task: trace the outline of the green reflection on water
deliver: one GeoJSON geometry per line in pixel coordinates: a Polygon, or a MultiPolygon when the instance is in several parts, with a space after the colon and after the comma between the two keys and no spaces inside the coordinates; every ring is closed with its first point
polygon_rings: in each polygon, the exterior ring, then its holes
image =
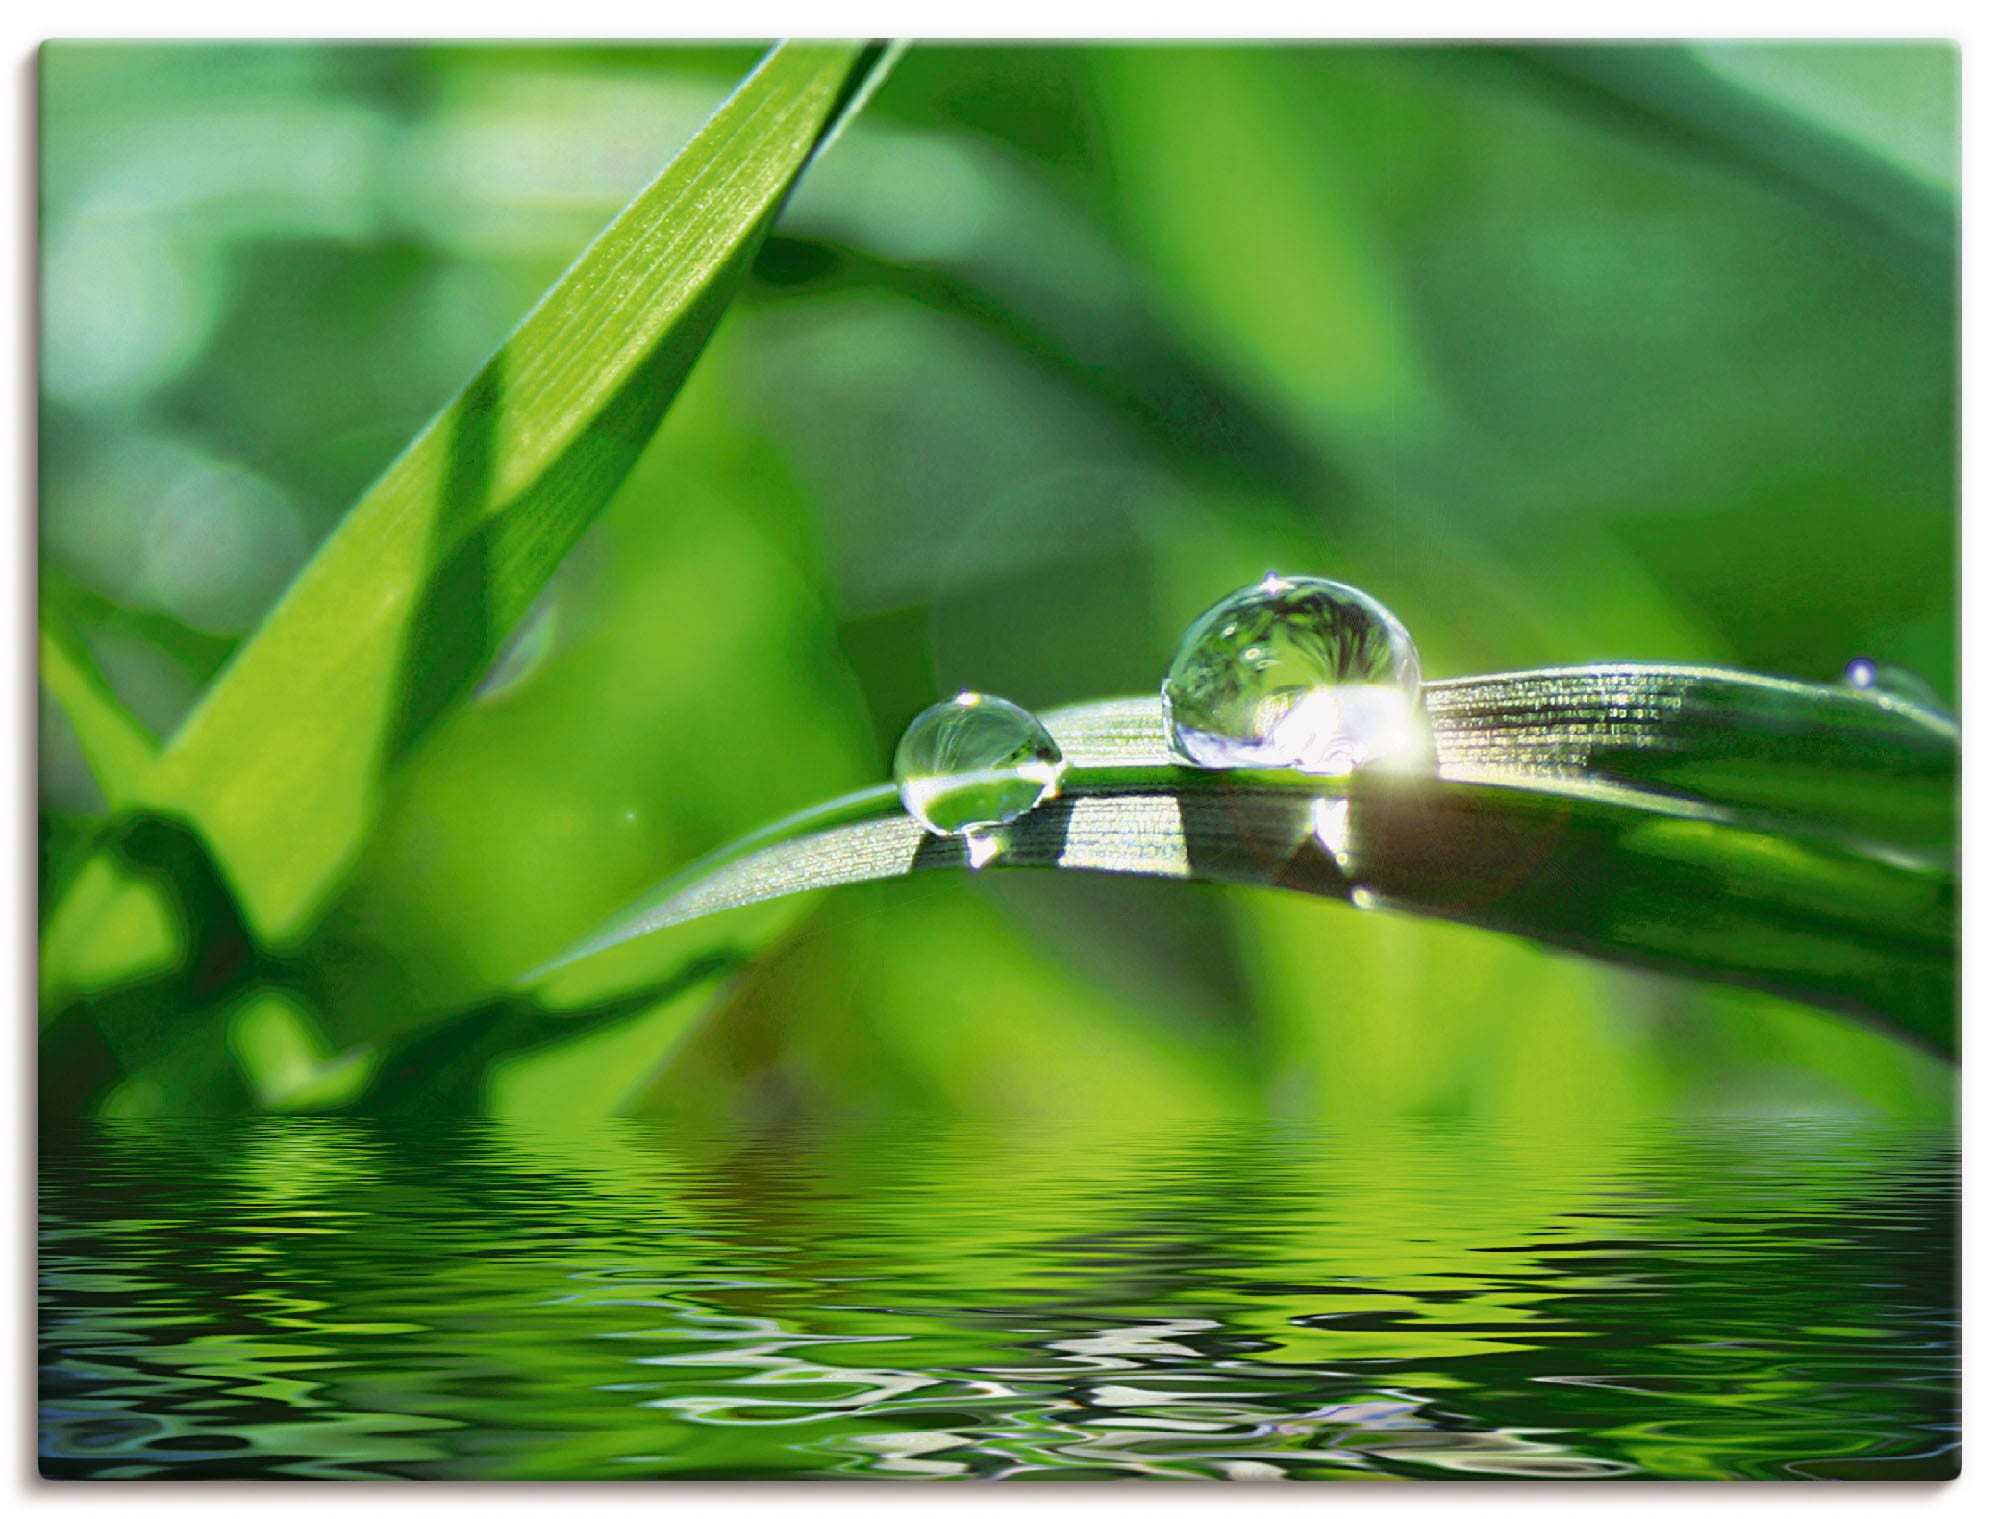
{"type": "Polygon", "coordinates": [[[683,1133],[629,1123],[555,1134],[491,1124],[421,1130],[325,1119],[106,1124],[44,1142],[42,1470],[58,1476],[845,1477],[1926,1477],[1957,1470],[1956,1154],[1948,1131],[1825,1121],[1726,1122],[1550,1134],[1443,1122],[1340,1128],[1216,1124],[1155,1133],[951,1123],[683,1133]]]}

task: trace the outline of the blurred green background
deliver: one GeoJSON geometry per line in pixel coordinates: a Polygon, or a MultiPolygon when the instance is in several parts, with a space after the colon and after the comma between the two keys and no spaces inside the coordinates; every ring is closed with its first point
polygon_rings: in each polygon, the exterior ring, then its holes
{"type": "MultiPolygon", "coordinates": [[[[347,1110],[749,1118],[922,1111],[1017,1117],[1469,1115],[1559,1125],[1644,1114],[1951,1113],[1953,1073],[1875,1034],[1775,1000],[1609,968],[1473,930],[1222,888],[1044,875],[905,881],[733,915],[622,951],[590,1011],[525,1005],[500,991],[682,864],[790,810],[878,780],[909,715],[966,685],[1035,706],[1152,689],[1180,629],[1216,596],[1274,567],[1357,582],[1407,623],[1431,677],[1606,659],[1712,661],[1828,681],[1857,653],[1908,667],[1957,704],[1957,53],[1941,44],[1542,49],[1427,47],[916,47],[805,182],[664,428],[474,699],[401,766],[365,855],[279,970],[198,1005],[158,992],[110,1015],[144,1030],[103,1061],[56,1040],[43,1060],[86,1071],[54,1101],[111,1114],[347,1110]],[[648,992],[691,962],[720,973],[648,992]]],[[[53,45],[42,53],[41,592],[143,723],[169,735],[335,520],[755,61],[760,48],[53,45]]],[[[45,698],[40,761],[45,905],[104,807],[65,717],[45,698]]]]}

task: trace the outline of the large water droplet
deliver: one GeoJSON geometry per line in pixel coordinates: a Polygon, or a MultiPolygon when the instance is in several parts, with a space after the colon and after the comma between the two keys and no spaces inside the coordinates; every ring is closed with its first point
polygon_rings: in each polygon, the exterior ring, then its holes
{"type": "Polygon", "coordinates": [[[1427,764],[1430,750],[1417,651],[1407,631],[1381,603],[1354,587],[1325,579],[1271,575],[1222,599],[1196,619],[1180,641],[1162,689],[1167,739],[1178,756],[1203,768],[1291,768],[1315,774],[1345,774],[1367,763],[1427,764]]]}
{"type": "Polygon", "coordinates": [[[906,810],[929,832],[939,835],[961,835],[1013,821],[1058,794],[1066,765],[1058,745],[1032,713],[1006,699],[965,691],[955,699],[932,706],[914,718],[899,743],[894,758],[894,775],[906,810]]]}

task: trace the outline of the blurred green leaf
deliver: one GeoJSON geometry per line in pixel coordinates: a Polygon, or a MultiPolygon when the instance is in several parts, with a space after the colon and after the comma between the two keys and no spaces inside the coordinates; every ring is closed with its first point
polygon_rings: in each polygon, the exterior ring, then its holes
{"type": "MultiPolygon", "coordinates": [[[[1884,140],[1879,120],[1854,121],[1854,88],[1829,90],[1828,66],[1849,50],[1868,73],[1896,70],[1900,61],[1916,67],[1928,108],[1916,122],[1920,130],[1941,114],[1943,139],[1956,142],[1956,57],[1947,45],[1854,48],[1742,46],[1700,50],[1594,46],[1525,48],[1513,51],[1513,58],[1551,80],[1579,106],[1641,132],[1674,140],[1699,154],[1755,173],[1852,227],[1881,237],[1939,283],[1950,279],[1958,261],[1955,174],[1911,174],[1911,156],[1936,158],[1884,140]]],[[[1914,118],[1907,110],[1894,114],[1895,124],[1908,135],[1914,118]]],[[[1868,78],[1871,93],[1883,82],[1868,78]]]]}
{"type": "Polygon", "coordinates": [[[1426,688],[1440,765],[1436,777],[1365,770],[1347,779],[1176,767],[1164,746],[1157,700],[1140,698],[1054,712],[1045,719],[1073,765],[1062,798],[985,837],[976,860],[965,839],[930,836],[904,813],[894,787],[876,787],[784,821],[693,867],[558,964],[665,927],[789,893],[940,868],[998,866],[1098,871],[1276,887],[1444,917],[1607,958],[1750,986],[1874,1021],[1937,1053],[1956,1050],[1958,871],[1955,849],[1959,730],[1944,714],[1894,699],[1718,670],[1659,666],[1602,666],[1475,678],[1426,688]]]}
{"type": "MultiPolygon", "coordinates": [[[[880,46],[814,45],[777,48],[681,153],[570,268],[474,380],[358,503],[174,740],[138,791],[146,805],[193,819],[234,882],[254,931],[272,942],[296,937],[365,836],[379,805],[382,779],[469,687],[591,518],[627,474],[713,330],[791,185],[884,67],[880,46]]],[[[44,965],[60,974],[70,947],[118,904],[119,886],[108,868],[86,874],[56,918],[44,965]]]]}
{"type": "Polygon", "coordinates": [[[1949,196],[1956,194],[1959,176],[1959,55],[1955,44],[1941,41],[1888,44],[1813,41],[1797,43],[1692,43],[1690,53],[1719,77],[1837,136],[1850,140],[1949,196]]]}
{"type": "Polygon", "coordinates": [[[40,677],[74,727],[88,765],[108,805],[115,810],[134,798],[158,751],[157,741],[117,698],[79,641],[63,627],[51,606],[43,605],[39,629],[40,677]]]}

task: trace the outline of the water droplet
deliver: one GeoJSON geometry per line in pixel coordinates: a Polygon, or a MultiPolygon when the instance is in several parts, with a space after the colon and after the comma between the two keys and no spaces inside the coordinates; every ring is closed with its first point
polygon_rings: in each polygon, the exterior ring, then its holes
{"type": "Polygon", "coordinates": [[[1059,793],[1066,763],[1056,742],[1033,714],[1006,699],[965,691],[955,699],[932,706],[913,719],[895,751],[894,774],[906,810],[928,831],[941,836],[964,835],[1012,821],[1059,793]]]}
{"type": "Polygon", "coordinates": [[[1949,710],[1936,690],[1914,672],[1893,664],[1879,663],[1862,655],[1850,661],[1844,672],[1845,684],[1854,691],[1895,698],[1940,712],[1949,710]]]}
{"type": "Polygon", "coordinates": [[[1290,768],[1316,774],[1344,774],[1368,763],[1428,763],[1430,750],[1416,646],[1398,620],[1376,600],[1354,587],[1324,579],[1272,574],[1210,606],[1184,633],[1162,688],[1168,742],[1184,761],[1205,768],[1290,768]]]}

